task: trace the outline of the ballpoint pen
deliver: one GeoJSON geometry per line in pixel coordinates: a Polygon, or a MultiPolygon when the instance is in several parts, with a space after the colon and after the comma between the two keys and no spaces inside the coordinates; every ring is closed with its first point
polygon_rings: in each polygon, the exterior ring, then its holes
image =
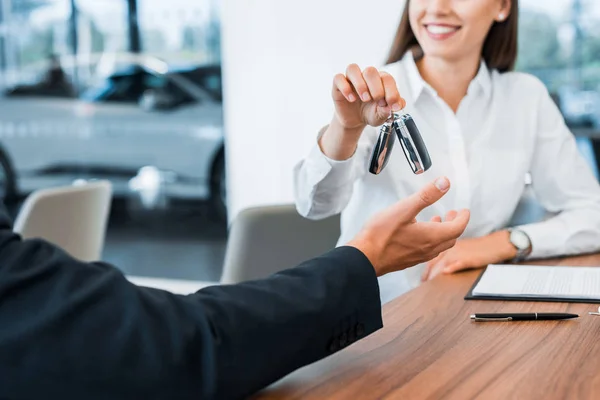
{"type": "Polygon", "coordinates": [[[490,313],[484,313],[480,314],[474,314],[470,316],[471,320],[476,321],[524,321],[547,320],[566,320],[580,317],[576,314],[564,313],[496,313],[498,314],[490,313]]]}

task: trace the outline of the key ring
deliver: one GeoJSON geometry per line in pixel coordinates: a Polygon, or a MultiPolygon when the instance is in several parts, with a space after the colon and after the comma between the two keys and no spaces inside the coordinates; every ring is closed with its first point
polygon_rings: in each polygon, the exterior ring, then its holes
{"type": "MultiPolygon", "coordinates": [[[[401,118],[401,112],[397,112],[391,111],[390,114],[390,116],[386,119],[385,123],[390,123],[390,124],[401,118]]],[[[402,111],[401,109],[400,111],[402,111]]]]}

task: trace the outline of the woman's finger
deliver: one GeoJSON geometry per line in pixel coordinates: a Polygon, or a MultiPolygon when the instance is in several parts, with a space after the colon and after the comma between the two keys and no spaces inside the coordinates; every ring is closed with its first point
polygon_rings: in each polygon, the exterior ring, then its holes
{"type": "Polygon", "coordinates": [[[448,260],[442,259],[434,265],[431,269],[429,273],[428,280],[432,280],[433,279],[439,275],[442,274],[445,268],[448,264],[448,260]]]}
{"type": "Polygon", "coordinates": [[[362,73],[360,69],[357,64],[350,64],[346,71],[346,75],[347,79],[351,84],[355,92],[359,95],[360,99],[364,102],[368,102],[372,99],[367,85],[365,81],[362,73]]]}
{"type": "Polygon", "coordinates": [[[430,271],[433,266],[435,265],[436,259],[434,259],[426,264],[425,268],[422,274],[421,281],[424,282],[428,280],[430,271]]]}
{"type": "Polygon", "coordinates": [[[342,74],[337,74],[334,78],[333,86],[335,91],[341,93],[346,100],[351,103],[355,102],[357,100],[357,96],[354,90],[351,85],[346,78],[346,76],[342,74]]]}
{"type": "Polygon", "coordinates": [[[393,111],[398,111],[405,107],[406,103],[399,93],[395,79],[389,74],[385,72],[380,72],[380,76],[385,92],[385,98],[387,105],[391,107],[393,111]]]}
{"type": "Polygon", "coordinates": [[[458,261],[453,261],[455,262],[449,263],[443,268],[443,273],[448,274],[450,274],[458,272],[462,270],[468,269],[462,262],[458,261]]]}
{"type": "Polygon", "coordinates": [[[363,76],[368,87],[370,93],[374,101],[381,107],[387,107],[387,103],[385,99],[386,95],[381,77],[378,70],[373,67],[367,67],[363,72],[363,76]]]}

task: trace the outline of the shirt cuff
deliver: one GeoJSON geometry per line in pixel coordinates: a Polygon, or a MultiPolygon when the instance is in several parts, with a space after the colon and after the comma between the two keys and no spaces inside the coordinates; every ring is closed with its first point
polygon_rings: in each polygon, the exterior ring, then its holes
{"type": "Polygon", "coordinates": [[[318,142],[328,126],[324,126],[319,132],[316,143],[306,160],[306,164],[310,171],[315,174],[312,181],[320,182],[320,185],[327,187],[337,187],[346,185],[352,178],[352,171],[356,158],[356,150],[350,158],[343,160],[334,160],[326,156],[321,149],[318,142]]]}
{"type": "Polygon", "coordinates": [[[546,258],[562,254],[565,254],[564,244],[561,237],[556,233],[561,231],[561,228],[554,223],[560,221],[549,220],[547,221],[518,226],[513,229],[521,230],[527,234],[530,239],[532,247],[532,252],[528,255],[527,259],[546,258]]]}

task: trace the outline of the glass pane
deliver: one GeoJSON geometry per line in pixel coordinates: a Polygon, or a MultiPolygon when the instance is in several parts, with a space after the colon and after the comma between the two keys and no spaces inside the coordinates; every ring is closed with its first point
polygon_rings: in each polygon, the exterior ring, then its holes
{"type": "Polygon", "coordinates": [[[103,259],[134,275],[211,280],[219,279],[226,238],[225,209],[226,202],[218,10],[214,0],[0,0],[0,199],[10,187],[18,201],[37,189],[69,185],[80,180],[108,179],[112,182],[114,199],[103,259]],[[12,174],[7,173],[5,160],[11,160],[12,174]]]}
{"type": "Polygon", "coordinates": [[[116,60],[120,54],[126,53],[129,45],[128,38],[127,0],[74,0],[77,8],[77,58],[79,85],[82,92],[91,85],[96,84],[107,75],[114,71],[116,60]]]}
{"type": "Polygon", "coordinates": [[[578,147],[597,178],[600,156],[600,79],[600,3],[596,0],[521,0],[519,53],[517,69],[534,74],[544,82],[570,128],[577,138],[578,147]]]}
{"type": "Polygon", "coordinates": [[[26,1],[14,1],[2,0],[2,22],[3,44],[2,48],[3,86],[8,87],[18,84],[29,84],[53,77],[49,74],[56,62],[52,55],[68,53],[69,44],[68,39],[68,17],[70,13],[68,0],[26,1]]]}
{"type": "Polygon", "coordinates": [[[216,1],[207,1],[171,0],[167,2],[163,0],[138,0],[142,45],[145,54],[156,56],[171,63],[195,63],[199,64],[216,63],[220,62],[220,32],[217,3],[216,1]]]}
{"type": "Polygon", "coordinates": [[[520,30],[519,55],[517,69],[529,72],[539,77],[546,85],[563,113],[568,124],[573,127],[593,127],[600,128],[600,32],[597,28],[600,22],[600,2],[592,0],[562,0],[556,1],[534,0],[523,0],[520,18],[520,30]]]}

